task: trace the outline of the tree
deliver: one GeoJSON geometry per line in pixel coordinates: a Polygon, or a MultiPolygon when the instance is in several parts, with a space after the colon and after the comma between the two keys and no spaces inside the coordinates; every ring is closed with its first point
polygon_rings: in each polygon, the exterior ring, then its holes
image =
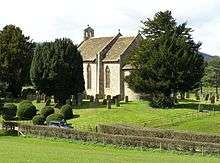
{"type": "Polygon", "coordinates": [[[219,96],[218,89],[220,86],[220,57],[216,57],[218,56],[215,57],[207,63],[207,65],[205,69],[205,74],[202,80],[204,86],[208,86],[215,87],[216,89],[217,100],[218,98],[219,100],[219,96]]]}
{"type": "Polygon", "coordinates": [[[185,23],[178,25],[175,20],[172,16],[170,11],[156,13],[153,20],[149,19],[141,23],[143,23],[142,33],[145,38],[139,48],[135,50],[134,54],[129,58],[128,63],[131,64],[134,69],[131,73],[126,79],[128,83],[130,88],[137,92],[151,94],[154,98],[163,97],[167,100],[167,99],[171,99],[171,95],[175,95],[176,91],[183,92],[188,91],[198,87],[204,71],[204,62],[203,58],[198,51],[202,43],[195,43],[193,40],[191,35],[192,29],[186,27],[187,23],[185,23]]]}
{"type": "Polygon", "coordinates": [[[47,42],[37,45],[31,66],[30,73],[31,80],[36,89],[43,93],[47,96],[51,96],[54,95],[54,98],[58,100],[60,104],[64,104],[67,99],[70,98],[70,95],[75,95],[76,97],[78,93],[82,93],[84,90],[83,66],[83,62],[80,53],[77,49],[77,46],[73,44],[71,40],[66,38],[64,39],[57,39],[53,42],[47,42]]]}
{"type": "Polygon", "coordinates": [[[22,87],[27,80],[28,78],[29,70],[34,50],[34,45],[30,39],[30,38],[26,36],[25,37],[20,28],[13,25],[6,25],[0,33],[0,81],[8,83],[8,87],[7,91],[12,92],[13,97],[17,97],[20,95],[22,87]]]}

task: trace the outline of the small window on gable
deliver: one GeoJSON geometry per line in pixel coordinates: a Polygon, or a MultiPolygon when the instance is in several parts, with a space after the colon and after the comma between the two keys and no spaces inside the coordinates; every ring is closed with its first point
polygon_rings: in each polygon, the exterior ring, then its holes
{"type": "Polygon", "coordinates": [[[88,64],[87,69],[87,89],[91,89],[91,82],[92,78],[91,80],[92,71],[91,73],[91,68],[90,64],[88,64]]]}
{"type": "Polygon", "coordinates": [[[108,66],[107,66],[105,71],[106,77],[106,88],[110,88],[110,70],[108,66]]]}

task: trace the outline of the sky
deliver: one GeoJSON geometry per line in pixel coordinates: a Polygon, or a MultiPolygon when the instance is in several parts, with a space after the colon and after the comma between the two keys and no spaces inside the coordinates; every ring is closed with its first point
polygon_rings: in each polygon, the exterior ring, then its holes
{"type": "Polygon", "coordinates": [[[78,45],[83,39],[83,30],[89,25],[94,28],[96,37],[107,36],[113,36],[117,34],[119,29],[124,36],[129,36],[136,35],[142,26],[141,21],[147,20],[147,18],[153,18],[154,14],[160,11],[171,10],[173,16],[179,24],[182,23],[187,22],[189,27],[191,27],[194,31],[192,34],[195,41],[201,41],[202,45],[200,51],[212,55],[216,55],[220,56],[220,0],[107,0],[109,1],[101,0],[0,0],[0,31],[5,25],[12,24],[21,28],[24,34],[30,37],[35,42],[51,41],[57,38],[66,37],[72,39],[78,45]]]}

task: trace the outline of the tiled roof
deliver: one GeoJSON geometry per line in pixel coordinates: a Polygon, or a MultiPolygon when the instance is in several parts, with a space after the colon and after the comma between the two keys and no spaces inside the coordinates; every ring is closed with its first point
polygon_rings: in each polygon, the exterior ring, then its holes
{"type": "Polygon", "coordinates": [[[83,57],[83,61],[93,61],[96,57],[97,54],[114,38],[112,37],[101,37],[99,38],[91,38],[83,42],[79,47],[80,48],[78,48],[81,53],[82,57],[83,57]]]}
{"type": "Polygon", "coordinates": [[[136,38],[134,37],[120,37],[112,47],[107,53],[106,56],[103,61],[117,61],[124,52],[129,46],[133,41],[136,38]]]}

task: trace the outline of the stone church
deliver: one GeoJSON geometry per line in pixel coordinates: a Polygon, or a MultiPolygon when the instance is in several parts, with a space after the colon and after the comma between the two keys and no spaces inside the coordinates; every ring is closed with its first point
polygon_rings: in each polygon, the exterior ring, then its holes
{"type": "Polygon", "coordinates": [[[123,36],[119,31],[117,35],[108,37],[94,37],[94,31],[89,25],[84,31],[84,40],[80,44],[78,48],[81,53],[83,60],[83,68],[84,72],[85,86],[86,94],[95,96],[97,94],[104,99],[107,95],[111,95],[113,97],[119,95],[122,99],[126,96],[128,96],[129,100],[134,100],[139,99],[139,95],[135,93],[130,89],[129,90],[128,85],[124,80],[125,76],[129,74],[129,70],[130,72],[132,66],[126,65],[126,60],[130,54],[131,55],[133,50],[139,45],[143,38],[140,34],[131,37],[123,36]]]}

